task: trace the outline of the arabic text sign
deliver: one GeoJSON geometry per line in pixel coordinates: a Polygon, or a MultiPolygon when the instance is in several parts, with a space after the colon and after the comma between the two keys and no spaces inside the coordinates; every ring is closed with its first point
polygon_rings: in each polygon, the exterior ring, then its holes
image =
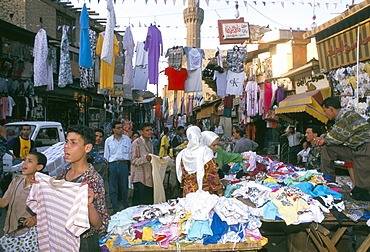
{"type": "Polygon", "coordinates": [[[225,40],[232,39],[245,39],[249,38],[249,25],[246,21],[246,23],[224,23],[222,24],[223,30],[223,35],[225,40]]]}
{"type": "Polygon", "coordinates": [[[357,55],[357,48],[359,51],[359,60],[362,61],[370,58],[370,22],[369,22],[359,25],[359,41],[357,41],[357,35],[358,27],[354,27],[351,29],[344,32],[339,32],[331,37],[318,42],[317,45],[319,56],[320,64],[320,68],[324,71],[328,71],[339,67],[348,65],[356,63],[357,55]]]}

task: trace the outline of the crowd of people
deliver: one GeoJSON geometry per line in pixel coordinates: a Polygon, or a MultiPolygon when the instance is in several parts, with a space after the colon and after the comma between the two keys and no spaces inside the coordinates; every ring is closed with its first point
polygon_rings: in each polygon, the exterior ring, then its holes
{"type": "MultiPolygon", "coordinates": [[[[172,135],[169,128],[164,128],[158,137],[154,134],[152,125],[144,122],[130,137],[124,134],[123,123],[115,120],[112,124],[112,135],[104,140],[104,132],[100,129],[92,130],[86,126],[75,125],[68,128],[64,148],[64,159],[68,164],[59,179],[84,185],[88,184],[87,205],[89,227],[80,234],[80,251],[99,251],[99,237],[106,229],[109,217],[108,210],[113,214],[130,206],[153,204],[153,194],[152,155],[169,156],[176,159],[176,174],[184,196],[200,189],[221,196],[224,192],[221,180],[227,171],[222,167],[232,162],[240,163],[250,158],[245,153],[257,150],[258,144],[245,137],[245,130],[238,127],[233,128],[232,138],[225,141],[233,146],[230,152],[224,150],[219,144],[222,135],[211,131],[202,131],[198,126],[190,126],[186,129],[180,125],[172,135]],[[131,199],[129,191],[130,184],[133,184],[133,194],[131,199]],[[185,143],[187,147],[177,148],[185,143]],[[175,156],[173,149],[179,150],[175,156]]],[[[334,120],[334,124],[329,131],[323,134],[321,127],[317,125],[308,125],[304,134],[297,132],[293,126],[283,135],[289,139],[289,161],[294,165],[299,165],[309,169],[316,169],[330,176],[335,180],[334,160],[341,160],[353,163],[353,168],[348,169],[354,186],[369,190],[367,162],[370,157],[370,124],[353,110],[342,109],[338,100],[334,98],[328,98],[321,104],[328,118],[334,120]]],[[[28,197],[34,184],[38,183],[36,175],[46,166],[47,161],[45,155],[36,151],[34,142],[29,139],[30,128],[27,124],[21,127],[21,135],[7,142],[5,128],[0,126],[0,151],[12,153],[13,165],[22,161],[22,175],[16,176],[0,200],[0,208],[8,207],[4,230],[5,234],[20,234],[25,231],[24,227],[34,227],[40,220],[36,217],[42,213],[42,207],[31,210],[32,200],[39,200],[35,197],[28,197]]],[[[39,233],[39,246],[45,248],[46,244],[41,244],[40,236],[47,237],[46,233],[39,233]]],[[[4,247],[3,238],[0,242],[4,247]]]]}

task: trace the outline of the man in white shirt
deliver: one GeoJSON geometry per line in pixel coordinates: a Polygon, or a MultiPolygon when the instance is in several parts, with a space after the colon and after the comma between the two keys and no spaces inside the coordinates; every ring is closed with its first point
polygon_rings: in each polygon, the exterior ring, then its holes
{"type": "Polygon", "coordinates": [[[289,131],[287,133],[280,135],[283,136],[287,136],[287,137],[289,144],[289,163],[293,165],[296,165],[297,163],[297,153],[302,149],[300,141],[304,136],[302,133],[298,132],[296,132],[294,127],[289,127],[289,131]]]}
{"type": "Polygon", "coordinates": [[[122,194],[123,207],[125,208],[128,207],[129,202],[128,195],[128,180],[130,163],[131,141],[129,137],[123,134],[123,126],[121,122],[116,121],[112,123],[112,128],[113,134],[105,140],[104,157],[108,160],[109,164],[109,194],[112,204],[114,213],[120,210],[118,202],[118,190],[120,186],[122,194]]]}

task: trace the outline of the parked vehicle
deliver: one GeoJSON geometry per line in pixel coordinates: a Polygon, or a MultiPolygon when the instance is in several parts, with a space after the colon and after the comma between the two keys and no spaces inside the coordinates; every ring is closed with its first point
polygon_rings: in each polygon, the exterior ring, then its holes
{"type": "MultiPolygon", "coordinates": [[[[38,152],[43,152],[50,147],[55,144],[59,142],[65,142],[65,134],[63,129],[61,123],[57,122],[43,121],[29,121],[25,122],[15,122],[9,123],[4,125],[8,132],[8,141],[13,138],[18,137],[20,133],[22,125],[29,125],[31,128],[30,139],[35,141],[36,147],[38,152]]],[[[3,167],[5,173],[10,172],[12,168],[12,158],[10,154],[5,154],[3,158],[3,163],[4,163],[3,167]]]]}

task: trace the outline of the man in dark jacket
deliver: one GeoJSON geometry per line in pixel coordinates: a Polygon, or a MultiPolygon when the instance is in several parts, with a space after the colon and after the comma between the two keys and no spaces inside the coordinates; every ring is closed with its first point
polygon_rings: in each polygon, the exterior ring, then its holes
{"type": "Polygon", "coordinates": [[[7,146],[7,153],[11,155],[13,159],[13,165],[15,165],[21,162],[25,159],[29,152],[34,151],[36,151],[36,147],[34,141],[29,138],[29,136],[31,132],[31,126],[29,125],[23,125],[21,128],[21,135],[8,141],[7,146]],[[13,150],[13,153],[8,150],[13,150]]]}

